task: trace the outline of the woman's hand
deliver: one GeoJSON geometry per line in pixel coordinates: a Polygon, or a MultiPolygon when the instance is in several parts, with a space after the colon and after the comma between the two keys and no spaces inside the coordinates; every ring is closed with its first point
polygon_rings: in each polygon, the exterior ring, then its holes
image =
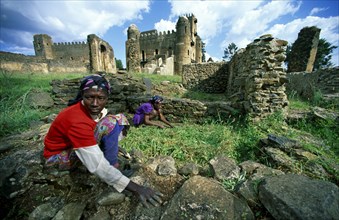
{"type": "Polygon", "coordinates": [[[132,181],[129,181],[131,182],[127,185],[126,189],[133,192],[135,194],[136,194],[142,203],[146,208],[149,208],[149,204],[150,202],[153,206],[157,206],[162,203],[161,197],[163,197],[163,194],[159,192],[152,190],[151,188],[142,186],[137,184],[132,181]]]}

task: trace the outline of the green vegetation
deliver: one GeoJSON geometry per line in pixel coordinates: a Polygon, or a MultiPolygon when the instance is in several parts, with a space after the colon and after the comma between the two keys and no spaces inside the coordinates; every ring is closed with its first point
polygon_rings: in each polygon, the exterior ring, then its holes
{"type": "Polygon", "coordinates": [[[172,76],[168,75],[159,75],[155,74],[141,73],[134,73],[133,76],[134,77],[138,79],[147,78],[151,80],[153,84],[159,85],[160,83],[164,81],[168,81],[172,83],[181,83],[182,79],[181,76],[177,75],[172,76]]]}
{"type": "Polygon", "coordinates": [[[23,73],[10,73],[1,71],[0,74],[0,112],[1,110],[0,119],[0,137],[1,137],[23,131],[28,129],[31,122],[34,121],[39,120],[45,116],[49,115],[54,110],[49,111],[38,109],[33,109],[29,107],[25,101],[28,93],[32,90],[47,91],[51,90],[50,82],[54,79],[68,79],[82,77],[84,74],[45,74],[23,73]]]}
{"type": "Polygon", "coordinates": [[[233,43],[233,42],[229,44],[227,48],[224,48],[224,56],[222,57],[224,61],[228,61],[232,59],[232,58],[235,54],[237,52],[238,48],[235,43],[233,43]]]}
{"type": "MultiPolygon", "coordinates": [[[[137,149],[142,150],[146,158],[161,155],[168,155],[173,157],[179,165],[190,161],[205,166],[207,162],[216,156],[226,155],[240,162],[247,160],[253,160],[267,164],[266,158],[262,156],[261,148],[258,144],[260,139],[267,138],[268,134],[280,135],[300,141],[305,147],[316,154],[321,155],[338,163],[339,147],[339,131],[338,124],[333,121],[327,121],[310,123],[302,120],[292,125],[286,124],[282,114],[278,112],[257,123],[251,122],[245,118],[231,118],[227,119],[217,118],[207,118],[204,122],[196,124],[186,121],[171,129],[159,129],[155,127],[139,128],[132,127],[127,138],[122,141],[122,146],[128,150],[137,149]],[[318,138],[324,145],[320,146],[311,142],[306,142],[301,138],[310,136],[318,138]]],[[[2,72],[0,80],[1,115],[0,120],[0,137],[28,130],[30,122],[40,119],[52,113],[53,110],[49,111],[31,108],[24,102],[29,91],[36,89],[43,91],[51,91],[50,83],[52,79],[77,78],[84,76],[80,74],[11,74],[2,72]]],[[[177,84],[182,79],[178,76],[163,76],[151,74],[136,74],[132,76],[138,78],[146,77],[151,79],[154,84],[167,80],[177,84]]],[[[290,101],[290,108],[297,110],[308,109],[312,108],[313,104],[298,99],[294,96],[290,101]]],[[[181,96],[199,99],[208,99],[215,96],[196,92],[187,92],[181,96]]],[[[234,184],[226,182],[223,184],[231,186],[234,184]]],[[[323,105],[320,98],[317,104],[323,105]]],[[[224,96],[219,96],[220,101],[224,96]]]]}
{"type": "Polygon", "coordinates": [[[116,65],[117,69],[122,70],[124,68],[121,60],[116,58],[115,57],[116,65]]]}

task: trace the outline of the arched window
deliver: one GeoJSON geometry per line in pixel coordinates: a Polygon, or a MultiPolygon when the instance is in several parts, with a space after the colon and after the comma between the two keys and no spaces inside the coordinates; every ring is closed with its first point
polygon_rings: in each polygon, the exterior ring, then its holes
{"type": "Polygon", "coordinates": [[[102,52],[106,52],[106,47],[104,45],[100,45],[100,51],[102,52]]]}

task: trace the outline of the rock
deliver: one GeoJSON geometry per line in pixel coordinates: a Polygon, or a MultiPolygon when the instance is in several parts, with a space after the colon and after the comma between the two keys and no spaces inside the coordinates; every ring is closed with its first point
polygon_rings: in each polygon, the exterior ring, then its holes
{"type": "Polygon", "coordinates": [[[62,220],[69,219],[76,220],[80,220],[86,205],[87,204],[79,203],[69,203],[60,210],[57,213],[52,220],[62,220]]]}
{"type": "Polygon", "coordinates": [[[114,205],[119,204],[123,202],[125,198],[125,195],[121,193],[115,192],[109,192],[111,193],[107,193],[103,194],[98,198],[97,203],[98,204],[102,206],[114,205]]]}
{"type": "Polygon", "coordinates": [[[48,220],[53,218],[58,211],[59,209],[54,205],[56,204],[49,203],[45,203],[40,205],[29,215],[28,220],[48,220]]]}
{"type": "Polygon", "coordinates": [[[41,107],[44,108],[49,108],[53,107],[54,103],[54,102],[49,93],[48,92],[34,91],[29,92],[26,99],[26,103],[32,107],[37,108],[41,107]]]}
{"type": "Polygon", "coordinates": [[[339,188],[333,183],[315,179],[310,179],[309,177],[293,174],[288,174],[272,177],[267,177],[259,186],[259,198],[262,203],[275,219],[311,219],[309,220],[318,219],[338,219],[339,213],[339,188]]]}
{"type": "Polygon", "coordinates": [[[184,175],[198,175],[199,173],[199,166],[197,164],[193,163],[187,163],[189,164],[185,164],[179,171],[179,174],[184,175]]]}
{"type": "Polygon", "coordinates": [[[226,180],[238,178],[240,175],[240,169],[236,164],[235,160],[232,159],[224,156],[220,156],[213,159],[209,162],[213,169],[215,177],[219,180],[223,180],[228,179],[226,180]]]}
{"type": "Polygon", "coordinates": [[[226,190],[217,182],[211,179],[199,176],[193,176],[182,185],[182,186],[173,197],[165,211],[161,217],[161,220],[183,219],[254,219],[253,214],[247,204],[226,190]]]}

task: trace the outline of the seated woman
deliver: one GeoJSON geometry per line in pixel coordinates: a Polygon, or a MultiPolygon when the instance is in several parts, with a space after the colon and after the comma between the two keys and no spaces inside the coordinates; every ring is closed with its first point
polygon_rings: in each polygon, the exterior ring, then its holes
{"type": "Polygon", "coordinates": [[[161,110],[163,98],[160,96],[155,95],[146,103],[144,103],[138,107],[133,118],[133,122],[135,126],[138,126],[143,124],[146,125],[157,126],[160,128],[165,128],[165,126],[160,123],[153,121],[152,120],[156,118],[158,116],[160,121],[164,122],[168,127],[173,127],[175,126],[171,125],[163,115],[161,110]]]}
{"type": "MultiPolygon", "coordinates": [[[[113,167],[107,157],[107,153],[105,154],[100,148],[95,138],[94,131],[98,122],[107,114],[106,106],[111,89],[109,82],[101,75],[96,74],[85,77],[81,82],[79,90],[75,99],[70,101],[67,108],[61,111],[51,125],[47,134],[44,140],[44,150],[43,155],[46,159],[45,167],[54,167],[61,170],[71,169],[75,166],[77,161],[82,162],[89,172],[97,176],[109,185],[113,186],[119,193],[125,190],[130,191],[137,195],[142,203],[147,207],[149,203],[156,206],[160,203],[162,194],[150,188],[138,184],[132,181],[116,168],[117,164],[113,161],[113,167]]],[[[120,119],[115,116],[116,124],[119,124],[120,119]]],[[[117,130],[124,129],[119,125],[117,130]]],[[[125,123],[120,122],[121,126],[125,123]]]]}

